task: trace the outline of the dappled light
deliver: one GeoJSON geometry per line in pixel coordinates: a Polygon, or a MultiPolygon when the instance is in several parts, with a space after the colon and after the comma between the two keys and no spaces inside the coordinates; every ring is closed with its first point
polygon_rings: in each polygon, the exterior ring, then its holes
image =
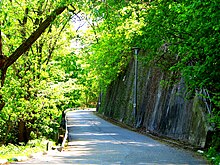
{"type": "Polygon", "coordinates": [[[50,148],[49,143],[54,144],[53,149],[62,150],[68,135],[69,142],[65,152],[48,155],[48,160],[40,159],[41,163],[51,164],[54,158],[58,163],[73,164],[189,164],[201,163],[199,159],[194,159],[191,154],[167,146],[147,137],[125,129],[116,127],[93,115],[94,111],[99,115],[110,121],[125,125],[144,134],[150,133],[159,137],[169,139],[181,144],[187,144],[187,147],[200,148],[205,151],[198,151],[204,156],[209,159],[211,163],[219,164],[220,160],[220,74],[219,70],[220,64],[219,56],[220,52],[220,8],[218,0],[204,0],[194,1],[184,0],[178,1],[156,0],[31,0],[0,0],[0,149],[0,165],[2,157],[5,161],[18,160],[14,155],[30,157],[29,149],[34,152],[39,146],[41,151],[50,148]]]}
{"type": "Polygon", "coordinates": [[[204,160],[198,159],[193,157],[191,152],[187,152],[183,150],[176,148],[171,147],[156,141],[148,137],[119,127],[105,121],[101,119],[94,115],[92,111],[80,110],[82,111],[76,111],[68,112],[67,115],[68,122],[67,123],[69,135],[68,146],[66,146],[62,152],[58,152],[54,151],[48,153],[48,155],[41,157],[36,160],[32,160],[28,162],[19,163],[17,164],[29,165],[29,163],[34,164],[54,164],[85,164],[98,165],[102,164],[106,165],[113,164],[124,164],[151,165],[155,164],[162,165],[171,165],[178,164],[182,165],[193,164],[205,164],[204,160]]]}
{"type": "Polygon", "coordinates": [[[86,164],[89,159],[89,164],[150,164],[154,163],[159,164],[174,164],[178,161],[178,164],[186,164],[190,162],[197,161],[192,158],[189,154],[183,153],[179,150],[170,148],[163,144],[157,142],[142,135],[117,127],[102,120],[97,117],[90,114],[92,112],[88,112],[82,111],[69,112],[67,118],[71,125],[68,125],[69,135],[69,139],[68,146],[65,151],[67,153],[73,153],[73,162],[80,164],[86,164]],[[187,156],[188,162],[183,156],[187,156]],[[172,155],[171,157],[168,155],[172,155]]]}

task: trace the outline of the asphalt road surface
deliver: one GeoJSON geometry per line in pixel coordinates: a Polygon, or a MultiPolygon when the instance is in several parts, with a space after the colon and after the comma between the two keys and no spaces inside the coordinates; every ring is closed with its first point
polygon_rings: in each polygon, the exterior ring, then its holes
{"type": "Polygon", "coordinates": [[[190,164],[195,165],[204,164],[208,164],[203,160],[193,155],[193,153],[188,151],[175,148],[169,146],[165,144],[163,144],[148,137],[119,127],[101,119],[93,114],[92,110],[80,110],[78,111],[72,111],[67,113],[68,126],[69,134],[69,138],[68,147],[62,152],[49,152],[47,155],[32,159],[26,162],[22,162],[16,163],[25,165],[32,164],[70,164],[79,165],[84,164],[99,165],[114,165],[118,164],[129,165],[158,165],[185,164],[183,165],[190,164]]]}

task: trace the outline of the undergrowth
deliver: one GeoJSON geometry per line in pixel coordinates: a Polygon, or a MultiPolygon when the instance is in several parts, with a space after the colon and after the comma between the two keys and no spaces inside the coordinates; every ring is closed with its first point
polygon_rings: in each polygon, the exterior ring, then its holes
{"type": "Polygon", "coordinates": [[[212,164],[216,165],[220,165],[220,154],[216,149],[215,147],[210,147],[206,154],[206,157],[210,160],[212,164]]]}
{"type": "Polygon", "coordinates": [[[25,145],[24,143],[20,143],[19,145],[10,144],[1,146],[0,149],[0,159],[7,159],[9,161],[13,158],[17,156],[29,156],[34,153],[46,151],[47,147],[47,143],[53,144],[54,142],[46,140],[47,139],[34,139],[36,140],[31,140],[25,145]]]}

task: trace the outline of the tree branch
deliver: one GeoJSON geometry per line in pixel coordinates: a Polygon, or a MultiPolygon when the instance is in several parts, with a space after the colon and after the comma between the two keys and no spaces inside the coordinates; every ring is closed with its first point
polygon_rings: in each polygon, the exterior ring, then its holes
{"type": "Polygon", "coordinates": [[[45,21],[41,23],[37,30],[33,33],[32,33],[30,37],[16,49],[14,53],[10,56],[9,57],[2,68],[0,68],[1,69],[6,69],[10,66],[23,54],[27,51],[29,50],[29,49],[32,45],[40,36],[51,23],[55,20],[56,16],[62,13],[67,7],[68,6],[63,6],[65,7],[60,7],[55,10],[45,21]]]}

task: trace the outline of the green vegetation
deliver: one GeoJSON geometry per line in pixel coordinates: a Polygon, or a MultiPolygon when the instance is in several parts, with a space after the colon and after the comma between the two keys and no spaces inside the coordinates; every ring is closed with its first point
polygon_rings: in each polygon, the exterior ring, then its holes
{"type": "Polygon", "coordinates": [[[48,1],[34,1],[24,0],[14,1],[0,0],[0,12],[1,10],[0,23],[1,27],[0,32],[0,80],[1,84],[0,93],[0,142],[2,154],[9,150],[17,151],[29,149],[29,143],[36,139],[40,139],[43,137],[56,141],[58,140],[58,136],[59,130],[62,124],[62,112],[67,109],[82,106],[89,106],[91,101],[94,100],[94,95],[92,91],[89,92],[93,94],[90,98],[87,98],[88,90],[81,83],[87,76],[87,72],[83,70],[73,49],[70,47],[72,39],[76,37],[76,32],[71,18],[80,11],[69,1],[64,0],[48,1]],[[19,144],[27,144],[25,146],[19,144]]]}
{"type": "MultiPolygon", "coordinates": [[[[119,74],[125,70],[132,57],[132,47],[138,47],[148,55],[142,57],[138,60],[143,60],[149,65],[158,67],[171,77],[162,83],[171,85],[177,82],[183,77],[187,86],[189,99],[197,95],[202,97],[210,116],[210,120],[214,133],[210,146],[210,151],[213,157],[217,156],[220,150],[220,136],[219,132],[220,128],[220,102],[219,98],[220,90],[219,71],[220,67],[219,58],[220,54],[219,50],[220,28],[220,9],[218,0],[210,1],[206,0],[202,1],[191,1],[187,0],[181,1],[158,0],[154,1],[146,1],[142,0],[136,1],[118,1],[108,0],[110,1],[91,3],[88,7],[86,14],[90,16],[89,21],[91,28],[87,31],[87,35],[82,42],[86,45],[82,51],[91,74],[97,77],[97,81],[99,84],[100,92],[104,92],[107,86],[119,76],[119,74]]],[[[219,159],[217,158],[212,160],[218,165],[219,159]]]]}
{"type": "Polygon", "coordinates": [[[28,156],[26,157],[32,156],[30,155],[38,152],[42,152],[46,151],[47,143],[51,143],[52,146],[53,142],[43,139],[38,139],[40,140],[30,140],[25,146],[23,145],[18,146],[18,145],[9,144],[6,146],[4,146],[4,145],[0,147],[0,159],[9,159],[7,160],[12,161],[12,158],[16,158],[18,156],[28,156]]]}
{"type": "MultiPolygon", "coordinates": [[[[190,96],[201,95],[210,114],[210,121],[213,126],[214,133],[210,151],[211,155],[219,153],[220,141],[219,137],[220,123],[220,84],[219,79],[220,75],[219,68],[220,13],[219,0],[192,1],[186,0],[181,1],[159,0],[152,1],[144,0],[119,1],[115,0],[102,1],[72,0],[37,1],[23,0],[0,0],[0,15],[0,67],[1,73],[0,106],[0,142],[3,144],[24,142],[44,136],[54,139],[60,125],[62,111],[71,107],[95,105],[98,93],[103,93],[111,82],[115,80],[120,73],[125,71],[128,64],[132,59],[132,47],[138,47],[148,55],[140,58],[149,65],[156,66],[171,76],[162,83],[171,84],[177,82],[182,76],[187,84],[188,91],[190,96]],[[88,27],[87,31],[79,30],[74,31],[74,19],[79,17],[87,22],[88,27]],[[75,48],[69,49],[72,40],[80,41],[81,49],[75,48]]],[[[220,159],[214,159],[216,163],[220,159]]]]}

